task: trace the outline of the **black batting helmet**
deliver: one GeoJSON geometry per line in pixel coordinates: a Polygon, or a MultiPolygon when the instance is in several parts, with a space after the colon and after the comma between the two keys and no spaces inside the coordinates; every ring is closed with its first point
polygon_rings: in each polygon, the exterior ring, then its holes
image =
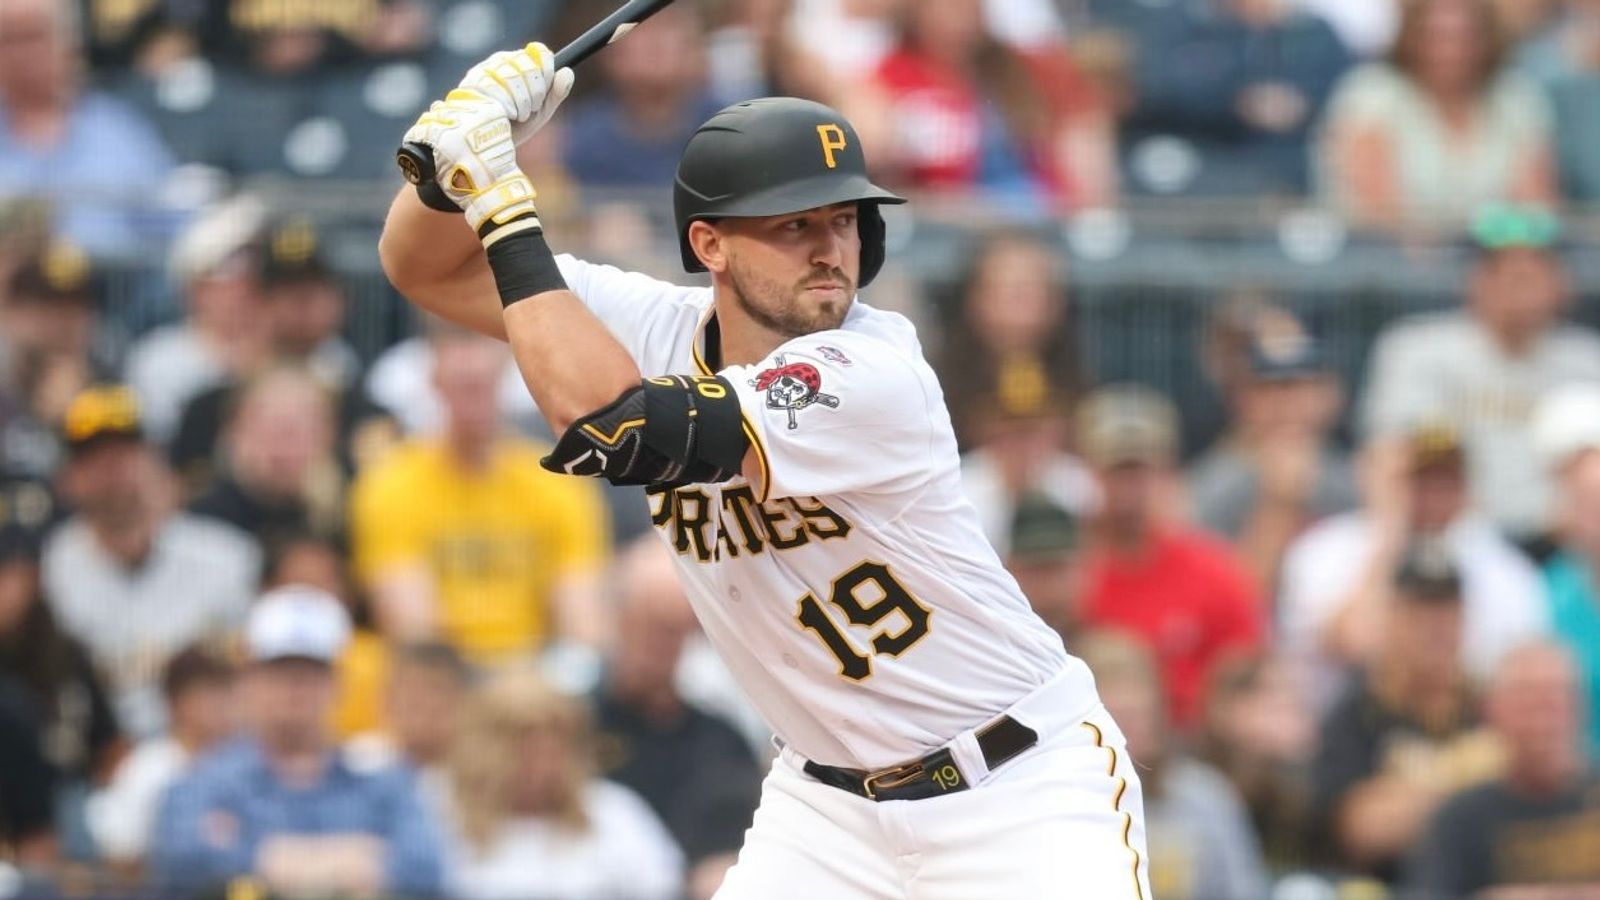
{"type": "Polygon", "coordinates": [[[866,287],[881,269],[885,253],[885,227],[877,204],[906,201],[870,181],[860,142],[852,126],[835,110],[813,101],[787,97],[770,97],[738,103],[721,110],[694,133],[682,154],[674,189],[674,208],[684,267],[690,272],[705,271],[689,243],[687,234],[692,221],[732,217],[779,215],[860,200],[859,223],[861,246],[859,287],[866,287]]]}

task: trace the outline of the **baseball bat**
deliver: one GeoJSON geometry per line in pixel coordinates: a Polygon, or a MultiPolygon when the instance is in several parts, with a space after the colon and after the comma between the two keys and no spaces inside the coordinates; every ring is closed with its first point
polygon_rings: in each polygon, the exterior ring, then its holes
{"type": "MultiPolygon", "coordinates": [[[[554,70],[577,65],[605,46],[622,38],[636,26],[675,0],[630,0],[554,54],[554,70]]],[[[429,208],[449,212],[459,212],[459,208],[445,196],[435,180],[436,174],[432,147],[422,142],[407,141],[402,143],[396,155],[396,161],[405,179],[417,188],[419,197],[429,208]]]]}

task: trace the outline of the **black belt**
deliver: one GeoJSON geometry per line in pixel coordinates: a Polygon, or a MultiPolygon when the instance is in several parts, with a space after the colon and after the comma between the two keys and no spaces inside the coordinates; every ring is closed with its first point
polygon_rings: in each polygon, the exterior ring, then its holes
{"type": "MultiPolygon", "coordinates": [[[[945,747],[912,763],[871,772],[837,767],[806,761],[803,768],[806,773],[826,784],[874,801],[922,799],[965,790],[972,785],[955,764],[952,752],[945,747]]],[[[1007,715],[975,733],[976,741],[988,768],[992,770],[1036,744],[1039,737],[1034,730],[1007,715]]]]}

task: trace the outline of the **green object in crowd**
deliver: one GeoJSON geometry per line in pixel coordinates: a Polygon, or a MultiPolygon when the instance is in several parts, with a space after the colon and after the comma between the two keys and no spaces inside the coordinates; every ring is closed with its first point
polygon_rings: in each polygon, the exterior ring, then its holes
{"type": "Polygon", "coordinates": [[[1543,207],[1497,204],[1485,208],[1474,219],[1471,230],[1474,241],[1484,249],[1497,250],[1513,247],[1545,248],[1555,243],[1561,234],[1561,221],[1555,213],[1543,207]]]}

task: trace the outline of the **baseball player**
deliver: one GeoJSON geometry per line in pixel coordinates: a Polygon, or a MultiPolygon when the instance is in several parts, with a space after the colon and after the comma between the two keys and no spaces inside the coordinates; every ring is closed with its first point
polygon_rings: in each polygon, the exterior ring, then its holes
{"type": "Polygon", "coordinates": [[[733,105],[703,124],[683,151],[675,189],[675,211],[684,266],[710,275],[712,287],[682,287],[552,253],[536,215],[534,190],[516,162],[516,147],[547,122],[572,86],[572,70],[553,71],[551,52],[537,44],[485,60],[406,135],[432,146],[442,192],[466,218],[433,212],[409,187],[393,203],[380,249],[395,286],[420,306],[508,341],[534,398],[561,438],[544,463],[550,469],[646,487],[656,528],[676,553],[682,580],[706,632],[776,734],[780,747],[745,844],[718,898],[1021,898],[1148,899],[1140,786],[1120,732],[1098,701],[1090,673],[1034,613],[987,543],[959,484],[957,448],[938,382],[907,319],[857,301],[885,260],[883,205],[904,201],[870,182],[856,132],[834,110],[806,100],[773,97],[733,105]]]}

